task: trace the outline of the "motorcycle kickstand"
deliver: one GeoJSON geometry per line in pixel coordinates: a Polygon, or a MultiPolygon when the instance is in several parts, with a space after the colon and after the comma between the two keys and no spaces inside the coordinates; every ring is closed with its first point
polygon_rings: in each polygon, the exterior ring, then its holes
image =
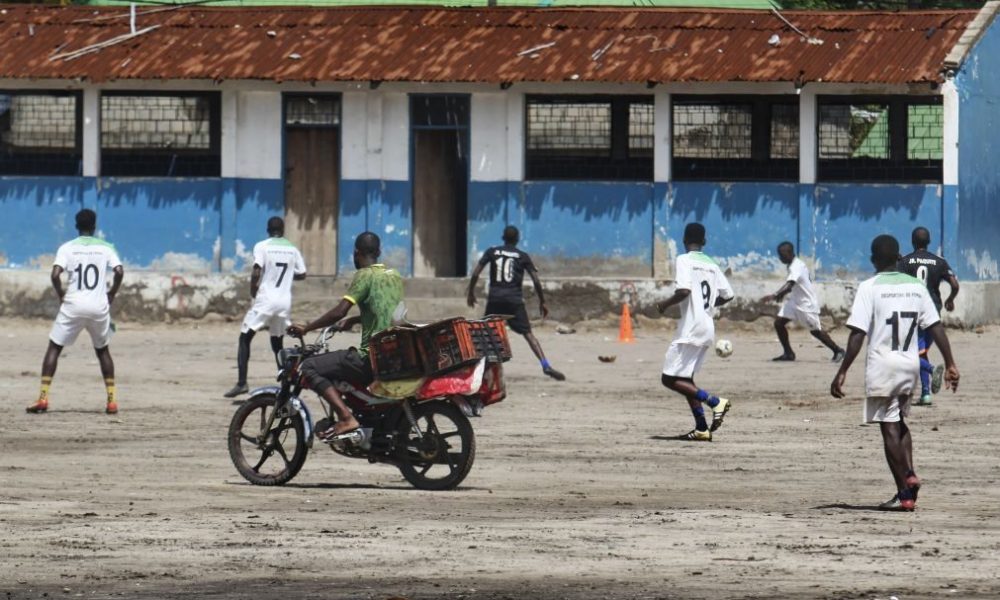
{"type": "Polygon", "coordinates": [[[403,401],[403,409],[406,416],[410,424],[412,429],[416,431],[418,439],[423,440],[423,436],[417,423],[411,407],[409,401],[403,401]]]}

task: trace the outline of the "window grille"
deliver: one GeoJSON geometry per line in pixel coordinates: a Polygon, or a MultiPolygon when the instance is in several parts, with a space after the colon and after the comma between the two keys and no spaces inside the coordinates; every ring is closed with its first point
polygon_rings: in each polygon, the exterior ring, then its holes
{"type": "Polygon", "coordinates": [[[528,96],[526,107],[526,178],[531,179],[607,180],[652,180],[652,161],[654,145],[653,120],[653,98],[646,96],[528,96]]]}
{"type": "Polygon", "coordinates": [[[675,96],[672,105],[672,177],[678,180],[734,181],[739,180],[798,180],[799,119],[797,98],[784,96],[675,96]]]}
{"type": "Polygon", "coordinates": [[[843,97],[829,96],[819,98],[818,113],[818,175],[820,180],[833,181],[938,182],[942,180],[943,170],[942,162],[943,146],[942,138],[943,112],[939,97],[917,97],[895,96],[871,97],[843,97]]]}
{"type": "Polygon", "coordinates": [[[79,92],[0,92],[0,175],[82,175],[82,136],[80,112],[81,108],[79,92]]]}
{"type": "Polygon", "coordinates": [[[318,95],[303,96],[295,95],[285,97],[285,125],[289,127],[335,127],[340,125],[340,96],[318,95]]]}
{"type": "Polygon", "coordinates": [[[180,177],[185,176],[199,176],[216,177],[220,175],[220,116],[219,97],[217,93],[195,94],[115,94],[104,94],[101,99],[101,171],[103,175],[180,177]]]}
{"type": "Polygon", "coordinates": [[[470,98],[466,95],[412,95],[410,99],[411,113],[411,126],[429,128],[463,128],[469,126],[470,110],[470,98]]]}

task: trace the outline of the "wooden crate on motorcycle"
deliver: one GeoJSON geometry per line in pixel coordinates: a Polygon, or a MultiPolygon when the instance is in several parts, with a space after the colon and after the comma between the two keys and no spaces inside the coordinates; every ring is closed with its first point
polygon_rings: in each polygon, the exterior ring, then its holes
{"type": "Polygon", "coordinates": [[[393,327],[373,335],[370,341],[370,358],[374,376],[376,380],[385,381],[422,377],[426,370],[420,353],[417,335],[417,330],[413,328],[393,327]]]}
{"type": "Polygon", "coordinates": [[[466,323],[473,345],[478,356],[493,362],[505,362],[511,359],[512,354],[506,326],[506,319],[501,317],[487,317],[483,319],[469,320],[466,323]]]}
{"type": "Polygon", "coordinates": [[[421,327],[417,330],[417,337],[419,350],[427,376],[448,371],[452,369],[478,361],[480,357],[472,340],[466,320],[460,316],[421,327]]]}

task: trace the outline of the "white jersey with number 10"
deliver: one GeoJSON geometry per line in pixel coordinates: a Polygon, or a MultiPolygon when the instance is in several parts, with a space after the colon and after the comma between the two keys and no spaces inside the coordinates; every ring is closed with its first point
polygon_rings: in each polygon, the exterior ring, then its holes
{"type": "Polygon", "coordinates": [[[69,317],[100,318],[110,311],[107,298],[108,288],[108,273],[122,264],[113,246],[104,240],[89,236],[81,236],[60,246],[53,265],[60,267],[67,273],[68,283],[61,310],[69,317]]]}
{"type": "Polygon", "coordinates": [[[896,272],[882,272],[860,284],[855,297],[850,317],[847,322],[848,327],[867,333],[868,341],[866,364],[866,392],[868,397],[891,397],[910,394],[919,375],[918,337],[919,329],[927,329],[939,322],[938,312],[924,284],[914,277],[896,272]]]}
{"type": "Polygon", "coordinates": [[[676,261],[675,289],[690,289],[690,295],[680,305],[681,316],[674,342],[699,346],[710,346],[714,340],[714,316],[716,311],[715,304],[718,298],[728,299],[733,297],[733,290],[716,262],[702,252],[691,251],[679,256],[676,261]]]}

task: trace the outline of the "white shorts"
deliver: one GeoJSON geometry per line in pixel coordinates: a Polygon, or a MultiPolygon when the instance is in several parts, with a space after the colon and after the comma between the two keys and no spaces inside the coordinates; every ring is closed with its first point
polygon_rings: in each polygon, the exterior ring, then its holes
{"type": "Polygon", "coordinates": [[[866,423],[887,422],[899,422],[901,418],[909,416],[910,410],[910,395],[899,395],[890,397],[867,397],[864,402],[863,413],[863,417],[866,423]]]}
{"type": "Polygon", "coordinates": [[[672,342],[666,353],[662,373],[671,377],[692,378],[702,365],[708,346],[702,346],[684,343],[672,342]]]}
{"type": "Polygon", "coordinates": [[[806,312],[798,309],[787,302],[779,309],[778,317],[788,319],[796,322],[807,328],[811,331],[822,329],[819,314],[817,313],[806,312]]]}
{"type": "Polygon", "coordinates": [[[52,342],[60,346],[65,347],[72,345],[82,330],[86,329],[91,338],[94,349],[104,349],[109,344],[111,336],[111,318],[109,313],[99,317],[70,317],[61,308],[51,328],[49,337],[52,342]]]}
{"type": "Polygon", "coordinates": [[[276,337],[284,335],[285,331],[291,324],[289,317],[285,314],[269,314],[261,312],[251,308],[246,315],[242,323],[241,333],[246,333],[250,331],[256,332],[262,330],[265,326],[269,329],[270,335],[276,337]]]}

